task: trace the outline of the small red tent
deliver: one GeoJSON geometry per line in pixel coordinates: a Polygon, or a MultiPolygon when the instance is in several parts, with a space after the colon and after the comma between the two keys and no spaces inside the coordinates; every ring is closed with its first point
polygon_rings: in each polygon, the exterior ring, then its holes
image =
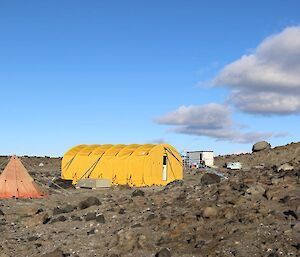
{"type": "Polygon", "coordinates": [[[0,198],[41,198],[47,196],[38,185],[34,181],[29,174],[26,169],[21,162],[16,156],[12,156],[9,162],[0,176],[0,198]]]}

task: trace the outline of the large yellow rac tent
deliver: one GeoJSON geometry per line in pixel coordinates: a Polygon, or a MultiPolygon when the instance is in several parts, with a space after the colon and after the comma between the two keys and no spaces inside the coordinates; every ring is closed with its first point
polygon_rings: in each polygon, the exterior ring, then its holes
{"type": "Polygon", "coordinates": [[[175,148],[167,144],[147,144],[141,145],[135,144],[127,145],[119,144],[115,145],[105,144],[103,145],[78,145],[72,148],[64,154],[62,161],[61,174],[63,179],[73,180],[73,183],[76,184],[78,180],[87,178],[92,179],[108,179],[112,181],[112,184],[118,185],[141,186],[164,185],[175,180],[181,180],[183,177],[183,169],[182,160],[180,155],[175,148]]]}

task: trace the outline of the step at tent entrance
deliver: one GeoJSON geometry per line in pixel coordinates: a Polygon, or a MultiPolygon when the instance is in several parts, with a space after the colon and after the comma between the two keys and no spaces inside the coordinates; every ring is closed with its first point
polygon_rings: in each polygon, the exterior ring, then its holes
{"type": "Polygon", "coordinates": [[[173,146],[166,144],[146,144],[142,145],[136,144],[127,145],[119,144],[115,145],[105,144],[103,145],[79,145],[72,148],[66,152],[62,160],[61,175],[63,179],[73,180],[73,183],[76,184],[78,180],[87,178],[94,179],[108,179],[112,181],[112,184],[119,185],[142,186],[165,185],[175,180],[183,180],[183,166],[181,156],[173,146]]]}
{"type": "Polygon", "coordinates": [[[4,170],[0,176],[0,198],[42,198],[48,195],[34,182],[34,181],[26,169],[21,162],[20,159],[13,155],[4,170]]]}

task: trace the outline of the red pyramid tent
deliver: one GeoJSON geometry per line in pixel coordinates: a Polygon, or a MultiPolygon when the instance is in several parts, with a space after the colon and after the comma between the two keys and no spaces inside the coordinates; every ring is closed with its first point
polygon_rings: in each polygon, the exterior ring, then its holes
{"type": "Polygon", "coordinates": [[[41,198],[47,196],[38,185],[34,181],[25,168],[21,162],[16,156],[12,156],[9,162],[0,176],[0,198],[41,198]]]}

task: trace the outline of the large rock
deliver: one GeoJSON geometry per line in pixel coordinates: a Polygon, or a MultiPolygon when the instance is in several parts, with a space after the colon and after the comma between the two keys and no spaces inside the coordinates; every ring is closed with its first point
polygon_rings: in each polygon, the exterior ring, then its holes
{"type": "Polygon", "coordinates": [[[208,173],[204,174],[201,178],[201,180],[200,180],[202,185],[208,185],[218,183],[220,183],[221,179],[218,175],[210,173],[208,173]]]}
{"type": "Polygon", "coordinates": [[[79,204],[79,208],[81,209],[85,209],[90,207],[91,206],[96,206],[101,205],[101,203],[99,199],[95,197],[91,197],[93,196],[89,197],[85,200],[80,202],[79,204]]]}
{"type": "Polygon", "coordinates": [[[260,141],[260,142],[255,143],[252,148],[252,151],[255,152],[261,151],[263,150],[267,150],[271,148],[271,146],[268,142],[264,141],[260,141]]]}

